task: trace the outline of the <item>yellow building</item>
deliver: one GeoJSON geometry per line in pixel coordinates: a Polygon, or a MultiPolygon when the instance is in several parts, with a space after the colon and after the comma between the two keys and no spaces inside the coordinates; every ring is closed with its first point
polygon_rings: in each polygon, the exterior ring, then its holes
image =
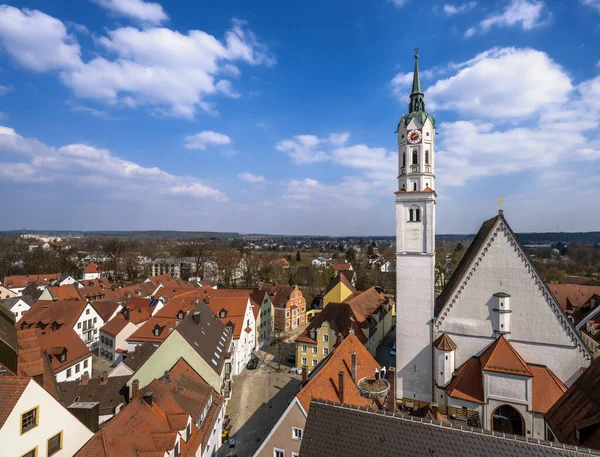
{"type": "Polygon", "coordinates": [[[334,278],[325,289],[323,297],[323,309],[329,302],[341,303],[353,294],[357,292],[352,284],[342,272],[338,272],[334,278]]]}
{"type": "Polygon", "coordinates": [[[373,287],[366,291],[353,294],[341,303],[331,302],[314,318],[308,326],[296,339],[296,362],[299,369],[305,366],[312,370],[333,351],[333,349],[352,332],[373,356],[387,333],[391,330],[393,301],[384,296],[373,287]]]}

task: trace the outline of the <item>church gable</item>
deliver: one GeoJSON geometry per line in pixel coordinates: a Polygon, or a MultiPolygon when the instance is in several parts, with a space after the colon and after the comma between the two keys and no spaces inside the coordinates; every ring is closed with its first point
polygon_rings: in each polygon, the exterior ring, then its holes
{"type": "Polygon", "coordinates": [[[493,338],[503,334],[511,340],[527,343],[578,348],[586,359],[589,354],[570,322],[539,275],[502,215],[500,214],[484,223],[444,291],[437,300],[436,307],[439,312],[435,323],[436,331],[465,336],[493,338]]]}

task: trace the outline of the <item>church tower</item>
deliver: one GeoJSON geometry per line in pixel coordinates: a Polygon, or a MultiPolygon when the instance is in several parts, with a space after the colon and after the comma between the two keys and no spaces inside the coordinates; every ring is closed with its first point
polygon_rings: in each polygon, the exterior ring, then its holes
{"type": "Polygon", "coordinates": [[[433,354],[432,349],[433,333],[435,273],[435,206],[436,202],[435,183],[435,119],[425,109],[424,96],[421,87],[418,63],[419,56],[415,53],[415,61],[412,90],[407,114],[401,117],[397,130],[398,138],[399,164],[398,189],[396,193],[396,256],[397,294],[396,313],[397,317],[396,336],[396,347],[397,397],[425,401],[433,401],[433,354]]]}

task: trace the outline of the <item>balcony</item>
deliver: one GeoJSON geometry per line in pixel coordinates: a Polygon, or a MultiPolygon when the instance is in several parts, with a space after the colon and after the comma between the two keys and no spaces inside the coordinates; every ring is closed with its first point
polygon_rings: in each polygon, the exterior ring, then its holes
{"type": "Polygon", "coordinates": [[[224,381],[222,386],[221,393],[225,399],[229,399],[231,398],[232,390],[232,382],[231,380],[228,380],[224,381]]]}

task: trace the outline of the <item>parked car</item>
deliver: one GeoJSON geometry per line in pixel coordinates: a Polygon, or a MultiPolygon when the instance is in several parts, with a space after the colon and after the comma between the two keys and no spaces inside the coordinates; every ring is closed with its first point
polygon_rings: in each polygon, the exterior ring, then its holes
{"type": "Polygon", "coordinates": [[[394,343],[391,349],[389,354],[392,356],[395,356],[396,354],[396,344],[394,343]]]}
{"type": "Polygon", "coordinates": [[[246,368],[252,370],[256,369],[258,365],[258,360],[257,358],[253,358],[247,363],[246,368]]]}
{"type": "Polygon", "coordinates": [[[287,361],[291,363],[295,364],[296,360],[296,354],[294,353],[290,353],[287,358],[287,361]]]}

